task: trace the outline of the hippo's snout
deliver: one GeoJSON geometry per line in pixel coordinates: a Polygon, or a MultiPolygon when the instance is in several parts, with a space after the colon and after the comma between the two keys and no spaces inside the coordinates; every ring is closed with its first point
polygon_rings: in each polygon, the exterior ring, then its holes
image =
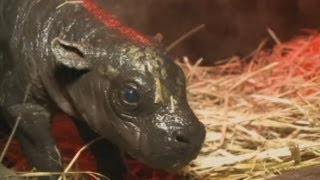
{"type": "Polygon", "coordinates": [[[203,124],[199,123],[198,123],[197,127],[191,127],[189,128],[193,130],[192,131],[188,130],[180,130],[176,132],[174,141],[172,145],[172,149],[171,153],[169,153],[163,156],[158,156],[159,160],[156,164],[157,167],[162,169],[173,170],[181,168],[186,165],[191,161],[196,158],[200,151],[205,138],[205,133],[206,135],[205,129],[203,124]]]}
{"type": "Polygon", "coordinates": [[[192,149],[196,151],[200,150],[201,147],[205,137],[205,129],[203,124],[201,123],[196,123],[198,124],[194,124],[194,126],[188,127],[182,130],[178,130],[175,132],[174,133],[174,138],[176,145],[177,146],[186,147],[184,148],[192,149]]]}
{"type": "Polygon", "coordinates": [[[142,137],[141,151],[143,152],[142,161],[151,166],[157,168],[169,170],[173,170],[178,169],[188,164],[191,160],[195,159],[200,151],[205,138],[206,132],[204,126],[196,117],[188,107],[188,111],[183,112],[177,112],[174,114],[164,114],[163,116],[159,116],[152,122],[156,127],[152,128],[152,133],[157,135],[152,137],[154,138],[142,137]]]}

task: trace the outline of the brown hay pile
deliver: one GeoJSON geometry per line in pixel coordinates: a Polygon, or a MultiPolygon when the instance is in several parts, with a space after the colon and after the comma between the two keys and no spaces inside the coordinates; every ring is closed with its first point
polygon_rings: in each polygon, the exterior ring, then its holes
{"type": "Polygon", "coordinates": [[[253,60],[249,63],[243,63],[239,58],[234,58],[227,64],[214,67],[207,67],[191,66],[186,60],[181,65],[187,74],[187,78],[189,82],[188,91],[190,104],[201,121],[206,125],[207,131],[206,141],[201,153],[191,165],[185,169],[184,173],[190,174],[197,179],[230,179],[234,180],[241,179],[262,179],[271,176],[280,171],[312,165],[320,164],[320,75],[320,34],[314,33],[307,36],[297,38],[287,43],[277,45],[272,52],[259,51],[253,55],[253,60]]]}

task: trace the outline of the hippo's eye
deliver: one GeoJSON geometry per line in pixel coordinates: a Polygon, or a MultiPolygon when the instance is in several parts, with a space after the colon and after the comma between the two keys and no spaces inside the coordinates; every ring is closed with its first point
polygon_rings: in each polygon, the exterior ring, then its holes
{"type": "Polygon", "coordinates": [[[135,109],[138,105],[140,101],[140,95],[138,89],[136,85],[129,83],[131,84],[128,84],[123,88],[120,90],[120,92],[119,96],[120,102],[124,107],[130,109],[128,110],[132,110],[135,109]]]}
{"type": "Polygon", "coordinates": [[[124,90],[123,99],[128,103],[136,103],[138,102],[140,97],[138,91],[136,89],[128,88],[124,90]]]}

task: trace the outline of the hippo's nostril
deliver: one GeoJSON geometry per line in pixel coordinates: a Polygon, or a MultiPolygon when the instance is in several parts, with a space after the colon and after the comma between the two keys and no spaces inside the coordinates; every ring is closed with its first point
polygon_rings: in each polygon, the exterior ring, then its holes
{"type": "Polygon", "coordinates": [[[180,134],[177,134],[175,139],[176,139],[177,142],[188,144],[190,143],[189,139],[184,136],[180,134]]]}

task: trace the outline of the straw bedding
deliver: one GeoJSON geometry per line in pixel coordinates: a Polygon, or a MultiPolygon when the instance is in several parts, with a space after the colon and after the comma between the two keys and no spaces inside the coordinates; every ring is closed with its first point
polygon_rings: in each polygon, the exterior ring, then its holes
{"type": "Polygon", "coordinates": [[[320,112],[320,35],[312,32],[310,35],[298,37],[287,43],[279,43],[271,52],[261,51],[252,54],[252,60],[248,63],[235,57],[229,63],[215,67],[207,67],[191,66],[186,58],[182,65],[186,71],[189,83],[188,90],[190,103],[195,112],[207,128],[207,135],[205,144],[200,155],[184,172],[191,174],[198,179],[262,179],[276,174],[281,171],[318,164],[320,157],[320,112]]]}

